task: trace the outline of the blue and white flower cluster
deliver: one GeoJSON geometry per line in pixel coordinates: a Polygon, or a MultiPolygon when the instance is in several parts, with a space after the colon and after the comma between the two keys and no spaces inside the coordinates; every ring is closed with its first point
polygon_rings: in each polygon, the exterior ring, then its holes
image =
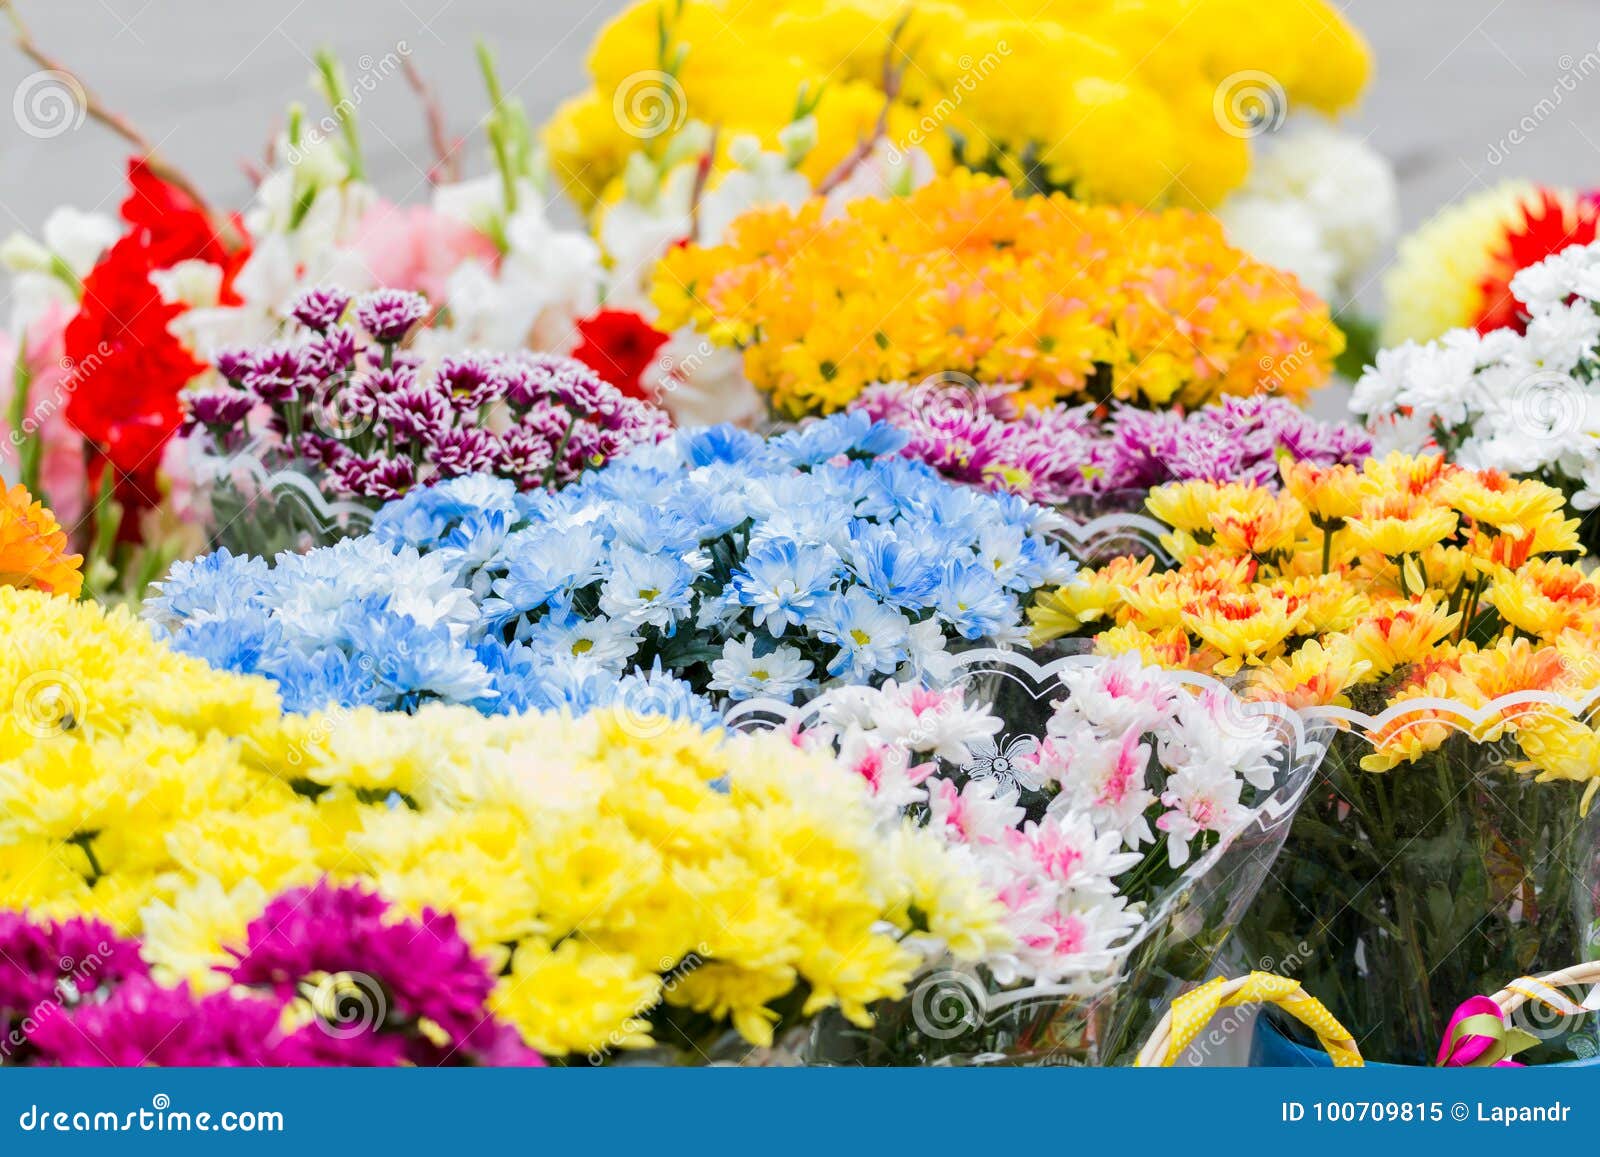
{"type": "Polygon", "coordinates": [[[619,693],[655,712],[704,718],[708,701],[768,696],[789,700],[823,686],[943,677],[951,646],[1018,643],[1034,590],[1068,581],[1076,567],[1048,537],[1055,515],[1018,498],[955,486],[922,464],[896,456],[904,436],[861,415],[838,415],[768,439],[730,427],[690,430],[600,469],[560,492],[520,494],[511,483],[487,476],[466,476],[416,491],[380,510],[370,535],[269,564],[220,552],[174,569],[145,607],[180,649],[228,669],[265,674],[279,682],[290,709],[320,708],[330,701],[405,709],[429,699],[468,703],[488,712],[600,704],[619,693]]]}

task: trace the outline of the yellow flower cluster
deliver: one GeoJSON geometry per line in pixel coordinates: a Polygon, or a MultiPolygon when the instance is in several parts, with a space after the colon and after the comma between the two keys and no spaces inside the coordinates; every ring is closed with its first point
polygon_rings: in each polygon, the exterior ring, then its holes
{"type": "Polygon", "coordinates": [[[729,1021],[753,1044],[771,1040],[775,1002],[788,996],[803,1016],[831,1006],[863,1025],[875,1000],[900,997],[922,957],[902,940],[912,930],[940,937],[957,956],[971,957],[1007,946],[997,903],[923,830],[883,831],[860,778],[775,734],[726,738],[683,725],[613,713],[487,719],[464,707],[430,706],[412,718],[354,709],[285,718],[267,681],[222,673],[168,651],[127,614],[26,592],[0,591],[0,621],[13,644],[0,658],[0,693],[13,708],[0,717],[0,906],[53,915],[94,913],[144,942],[160,977],[217,987],[216,966],[273,893],[326,876],[365,879],[404,909],[452,911],[472,946],[502,966],[494,1005],[541,1053],[582,1055],[650,1044],[647,1015],[664,1003],[729,1021]]]}
{"type": "Polygon", "coordinates": [[[658,267],[654,292],[664,330],[691,323],[719,344],[743,349],[747,376],[788,416],[844,409],[867,384],[961,372],[984,382],[1020,384],[1025,402],[1128,400],[1149,405],[1200,405],[1226,394],[1251,395],[1266,389],[1297,399],[1325,380],[1344,340],[1323,304],[1291,278],[1229,247],[1215,221],[1180,210],[1135,212],[1081,204],[1058,194],[1017,198],[1002,179],[955,173],[894,201],[862,200],[832,218],[821,203],[751,212],[734,223],[726,245],[676,249],[658,267]]]}
{"type": "Polygon", "coordinates": [[[887,140],[897,152],[923,147],[941,168],[958,163],[1096,200],[1213,206],[1245,179],[1258,122],[1302,106],[1332,114],[1355,102],[1370,72],[1369,49],[1328,0],[1140,0],[1053,0],[1024,8],[997,0],[791,0],[775,6],[732,0],[640,0],[600,32],[588,58],[593,88],[563,105],[546,129],[545,140],[557,172],[585,207],[601,199],[635,150],[650,147],[653,126],[695,121],[776,144],[779,132],[794,119],[797,100],[815,101],[819,143],[805,166],[815,183],[868,138],[887,105],[887,140]]]}
{"type": "MultiPolygon", "coordinates": [[[[1414,698],[1437,696],[1478,707],[1511,692],[1541,690],[1576,694],[1600,684],[1600,589],[1582,569],[1558,556],[1578,553],[1577,520],[1566,518],[1562,493],[1540,483],[1458,468],[1440,458],[1394,455],[1356,467],[1284,462],[1282,492],[1243,483],[1184,482],[1153,490],[1148,510],[1173,530],[1162,542],[1178,562],[1171,571],[1155,571],[1152,560],[1120,559],[1042,597],[1032,612],[1035,641],[1092,631],[1100,653],[1135,652],[1164,665],[1229,675],[1245,672],[1251,693],[1301,706],[1336,704],[1374,711],[1414,698]]],[[[1520,768],[1547,778],[1585,779],[1600,788],[1600,741],[1589,727],[1546,711],[1497,716],[1475,732],[1481,739],[1515,731],[1528,758],[1520,768]]],[[[1385,770],[1437,747],[1451,732],[1444,718],[1418,709],[1374,734],[1368,770],[1385,770]]]]}

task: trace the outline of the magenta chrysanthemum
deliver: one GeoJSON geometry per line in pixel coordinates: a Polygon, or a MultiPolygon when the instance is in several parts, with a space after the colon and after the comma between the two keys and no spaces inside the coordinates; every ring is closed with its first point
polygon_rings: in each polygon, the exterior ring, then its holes
{"type": "Polygon", "coordinates": [[[282,1007],[280,1001],[236,996],[226,992],[196,998],[186,986],[167,989],[145,979],[135,979],[121,985],[102,1003],[85,1005],[69,1014],[45,1019],[31,1035],[43,1063],[71,1066],[184,1066],[237,1067],[277,1063],[273,1054],[282,1007]]]}
{"type": "Polygon", "coordinates": [[[419,919],[399,918],[382,898],[355,885],[339,886],[324,880],[312,887],[292,890],[273,900],[247,930],[245,946],[232,951],[238,962],[226,971],[234,983],[271,989],[284,999],[292,998],[307,982],[323,976],[347,974],[366,990],[359,996],[373,1007],[371,1029],[403,1029],[425,1018],[445,1033],[453,1044],[463,1044],[486,1018],[485,1005],[495,982],[485,962],[474,955],[457,930],[455,918],[426,909],[419,919]]]}
{"type": "Polygon", "coordinates": [[[0,911],[0,1018],[28,1016],[41,1003],[62,999],[63,988],[79,995],[147,973],[135,942],[123,939],[102,921],[76,917],[59,922],[33,923],[23,913],[0,911]]]}

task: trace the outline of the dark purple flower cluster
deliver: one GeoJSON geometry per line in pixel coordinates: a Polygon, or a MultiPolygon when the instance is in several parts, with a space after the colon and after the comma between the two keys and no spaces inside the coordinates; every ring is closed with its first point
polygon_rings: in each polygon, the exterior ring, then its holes
{"type": "Polygon", "coordinates": [[[1355,427],[1318,421],[1281,397],[1229,398],[1190,413],[1144,410],[1122,405],[1102,420],[1092,407],[1019,408],[1007,388],[932,380],[916,385],[894,383],[868,387],[853,406],[904,431],[910,439],[902,454],[926,462],[954,481],[1016,492],[1034,501],[1056,506],[1094,500],[1099,508],[1139,507],[1147,490],[1169,482],[1189,480],[1242,481],[1275,486],[1280,455],[1321,464],[1360,463],[1372,450],[1371,438],[1355,427]]]}
{"type": "Polygon", "coordinates": [[[0,1061],[92,1066],[390,1065],[542,1065],[543,1060],[487,1006],[495,981],[487,962],[475,956],[456,928],[454,917],[427,910],[418,918],[403,918],[383,899],[359,886],[324,882],[278,895],[247,928],[245,945],[230,950],[236,961],[223,970],[232,984],[226,991],[198,995],[186,985],[167,988],[150,979],[135,942],[121,939],[93,920],[37,925],[12,912],[0,917],[0,997],[21,1049],[6,1050],[0,1061]],[[311,1013],[296,1027],[286,1027],[285,1008],[296,1000],[311,1013]]]}
{"type": "Polygon", "coordinates": [[[19,912],[0,912],[0,1044],[0,1063],[18,1063],[37,1049],[36,1035],[43,1025],[67,1018],[62,1014],[93,999],[99,993],[148,975],[136,942],[119,937],[109,926],[98,920],[74,917],[67,920],[35,923],[19,912]]]}
{"type": "Polygon", "coordinates": [[[334,289],[304,292],[292,305],[291,314],[301,329],[286,340],[263,347],[224,351],[214,363],[230,386],[189,397],[186,430],[210,438],[217,452],[228,456],[251,446],[267,468],[313,470],[324,493],[333,498],[379,503],[395,499],[417,486],[467,474],[489,473],[510,479],[523,489],[554,488],[637,447],[664,439],[671,427],[664,410],[625,396],[581,363],[563,356],[531,353],[459,355],[427,368],[401,344],[429,312],[422,296],[385,289],[354,300],[334,289]]]}

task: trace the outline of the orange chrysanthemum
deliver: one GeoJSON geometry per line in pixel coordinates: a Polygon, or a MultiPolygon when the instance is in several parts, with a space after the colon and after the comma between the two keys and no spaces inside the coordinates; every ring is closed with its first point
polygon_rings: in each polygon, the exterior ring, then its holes
{"type": "Polygon", "coordinates": [[[664,330],[692,324],[714,342],[743,350],[746,374],[788,416],[839,411],[871,383],[957,372],[981,382],[1017,384],[1024,403],[1122,400],[1150,406],[1197,406],[1229,394],[1250,395],[1269,389],[1297,399],[1326,380],[1345,341],[1323,304],[1293,279],[1230,247],[1217,220],[1182,210],[1141,211],[1088,205],[1061,195],[1018,197],[1004,180],[957,172],[899,199],[863,199],[832,216],[821,201],[756,210],[735,221],[723,245],[675,249],[658,266],[653,294],[664,330]]]}
{"type": "Polygon", "coordinates": [[[0,584],[52,593],[76,596],[82,588],[81,555],[68,555],[68,538],[50,511],[33,499],[24,486],[16,485],[0,497],[0,584]]]}

